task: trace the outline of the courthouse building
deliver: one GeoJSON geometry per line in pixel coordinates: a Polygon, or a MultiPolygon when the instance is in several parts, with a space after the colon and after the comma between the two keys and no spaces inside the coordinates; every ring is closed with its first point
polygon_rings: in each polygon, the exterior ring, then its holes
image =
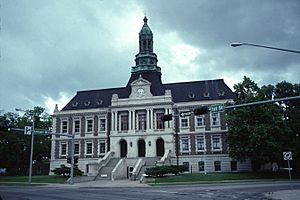
{"type": "MultiPolygon", "coordinates": [[[[157,65],[158,61],[157,56],[153,50],[153,34],[147,23],[147,18],[145,17],[143,26],[139,34],[139,51],[135,58],[135,65],[131,69],[130,78],[124,87],[82,91],[78,92],[62,110],[55,109],[53,116],[53,133],[75,134],[74,154],[78,157],[78,166],[85,174],[98,178],[119,179],[117,178],[140,177],[146,167],[158,165],[182,164],[187,165],[192,172],[213,172],[220,171],[224,172],[249,170],[250,166],[249,162],[237,162],[229,157],[227,139],[228,131],[224,117],[224,111],[216,109],[216,105],[220,105],[233,100],[234,95],[223,79],[192,81],[194,82],[180,82],[164,84],[161,80],[161,68],[157,65]],[[191,111],[205,105],[211,109],[206,115],[196,115],[191,111]],[[162,116],[172,113],[172,120],[163,122],[162,116]],[[180,113],[188,113],[185,117],[180,113]]],[[[52,136],[51,170],[63,164],[67,165],[67,159],[71,154],[71,140],[64,136],[52,136]]]]}

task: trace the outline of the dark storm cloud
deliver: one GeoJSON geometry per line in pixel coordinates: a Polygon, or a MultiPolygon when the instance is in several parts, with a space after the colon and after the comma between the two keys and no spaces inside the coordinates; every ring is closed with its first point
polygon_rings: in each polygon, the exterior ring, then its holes
{"type": "MultiPolygon", "coordinates": [[[[284,1],[277,0],[253,1],[237,1],[233,0],[227,1],[210,1],[196,0],[184,1],[177,0],[173,1],[145,1],[145,6],[148,12],[152,17],[151,21],[160,21],[159,27],[165,31],[177,31],[185,42],[197,47],[206,49],[209,53],[206,59],[222,61],[215,70],[221,72],[227,70],[236,73],[240,71],[247,72],[260,82],[265,84],[272,83],[286,79],[293,82],[299,79],[294,75],[300,73],[300,56],[296,54],[259,49],[251,47],[241,47],[233,49],[230,45],[231,42],[245,42],[272,46],[290,49],[300,49],[300,43],[299,33],[300,29],[300,2],[296,0],[284,1]],[[287,73],[294,65],[298,66],[298,70],[287,73]]],[[[211,76],[206,78],[213,77],[213,73],[211,76]]]]}
{"type": "Polygon", "coordinates": [[[283,1],[279,0],[261,0],[243,1],[231,0],[225,1],[205,0],[142,0],[123,1],[113,0],[57,0],[49,1],[27,0],[2,1],[1,8],[1,49],[0,110],[13,110],[16,106],[26,109],[36,105],[45,106],[46,99],[59,100],[64,93],[69,99],[79,90],[94,89],[125,86],[130,74],[130,68],[134,63],[134,56],[138,50],[138,32],[141,27],[144,12],[149,19],[149,24],[154,34],[154,45],[163,74],[163,80],[171,82],[219,78],[239,82],[245,74],[261,84],[274,84],[280,81],[299,82],[300,66],[300,54],[294,54],[250,47],[242,47],[234,48],[230,47],[230,43],[239,41],[292,49],[300,49],[299,31],[300,27],[300,2],[296,0],[283,1]],[[183,52],[187,49],[193,54],[190,62],[182,62],[173,54],[177,47],[176,45],[184,45],[183,52]]]}

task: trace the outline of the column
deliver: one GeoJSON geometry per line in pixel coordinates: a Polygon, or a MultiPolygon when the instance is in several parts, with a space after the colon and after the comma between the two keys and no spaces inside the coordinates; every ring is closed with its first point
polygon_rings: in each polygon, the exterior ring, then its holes
{"type": "Polygon", "coordinates": [[[132,111],[133,115],[133,120],[131,121],[133,121],[132,125],[132,129],[135,130],[136,130],[136,111],[134,110],[132,111]]]}
{"type": "Polygon", "coordinates": [[[129,117],[128,121],[129,125],[129,130],[132,130],[132,111],[130,110],[128,111],[129,113],[128,119],[129,117]]]}
{"type": "Polygon", "coordinates": [[[146,130],[150,129],[150,119],[149,115],[150,111],[149,109],[146,109],[146,130]]]}
{"type": "Polygon", "coordinates": [[[112,112],[111,122],[112,126],[112,131],[115,131],[114,118],[115,112],[112,112]]]}
{"type": "Polygon", "coordinates": [[[150,111],[150,128],[153,129],[153,123],[154,125],[153,118],[153,108],[151,108],[150,111]]]}

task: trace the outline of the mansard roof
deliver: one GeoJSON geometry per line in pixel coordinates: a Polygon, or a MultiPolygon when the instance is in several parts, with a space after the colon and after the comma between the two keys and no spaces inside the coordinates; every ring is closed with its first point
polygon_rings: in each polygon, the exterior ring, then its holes
{"type": "MultiPolygon", "coordinates": [[[[147,80],[152,84],[150,89],[153,96],[160,96],[165,94],[165,90],[171,90],[172,97],[174,103],[188,102],[209,100],[228,99],[233,99],[234,94],[229,87],[225,84],[223,79],[209,80],[202,81],[184,82],[162,84],[160,80],[160,73],[156,72],[148,72],[142,74],[142,77],[147,80]]],[[[139,73],[135,74],[132,74],[131,78],[130,78],[126,87],[113,88],[107,89],[92,90],[82,91],[78,91],[77,93],[71,100],[61,111],[74,110],[86,109],[99,108],[108,108],[111,104],[111,99],[113,94],[118,94],[118,98],[129,98],[131,91],[130,83],[139,78],[139,73]]]]}

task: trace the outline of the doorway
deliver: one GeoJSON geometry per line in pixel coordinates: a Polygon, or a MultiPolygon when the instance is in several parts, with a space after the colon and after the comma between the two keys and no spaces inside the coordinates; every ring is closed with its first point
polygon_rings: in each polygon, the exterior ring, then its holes
{"type": "Polygon", "coordinates": [[[122,158],[127,156],[127,142],[125,140],[121,140],[120,143],[120,157],[122,158]]]}
{"type": "Polygon", "coordinates": [[[158,157],[162,157],[163,156],[165,152],[164,141],[162,138],[158,138],[160,139],[157,139],[156,144],[156,153],[158,157]]]}
{"type": "Polygon", "coordinates": [[[145,141],[142,139],[141,138],[138,142],[138,157],[145,157],[146,149],[145,141]]]}

